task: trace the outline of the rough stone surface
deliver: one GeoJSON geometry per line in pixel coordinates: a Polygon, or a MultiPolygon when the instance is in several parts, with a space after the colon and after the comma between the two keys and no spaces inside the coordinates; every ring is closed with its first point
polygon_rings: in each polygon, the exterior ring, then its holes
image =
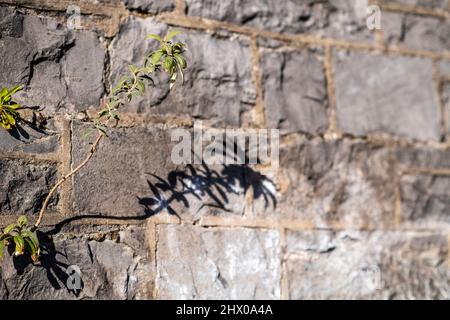
{"type": "Polygon", "coordinates": [[[266,116],[270,127],[277,128],[281,128],[285,132],[292,132],[299,131],[311,133],[321,133],[326,130],[328,123],[326,110],[327,104],[326,84],[322,62],[315,56],[313,52],[306,51],[302,52],[288,52],[284,53],[263,51],[261,54],[262,82],[264,90],[264,101],[266,109],[266,116]]]}
{"type": "Polygon", "coordinates": [[[338,125],[343,132],[358,135],[383,132],[406,138],[428,140],[439,140],[439,108],[433,80],[433,68],[430,60],[420,58],[398,57],[389,57],[380,55],[347,53],[339,51],[334,54],[335,72],[335,82],[337,102],[337,111],[338,125]],[[416,90],[419,85],[422,90],[416,90]]]}
{"type": "Polygon", "coordinates": [[[395,153],[396,155],[396,159],[403,167],[412,168],[444,169],[450,169],[450,150],[442,148],[437,149],[429,147],[402,147],[396,149],[395,153]]]}
{"type": "Polygon", "coordinates": [[[352,40],[370,40],[372,36],[365,24],[367,2],[359,0],[342,1],[290,0],[281,2],[274,0],[255,2],[243,0],[236,0],[219,2],[212,0],[203,1],[197,0],[186,0],[186,10],[188,15],[197,16],[260,28],[278,32],[299,33],[310,33],[322,36],[344,38],[352,40]]]}
{"type": "Polygon", "coordinates": [[[387,44],[423,50],[437,51],[450,50],[450,22],[438,18],[418,16],[409,14],[383,13],[382,18],[382,26],[387,44]]]}
{"type": "MultiPolygon", "coordinates": [[[[74,179],[74,207],[77,214],[97,213],[106,215],[144,218],[164,211],[174,215],[178,214],[187,219],[196,219],[205,214],[233,214],[242,215],[244,208],[244,172],[242,168],[234,167],[213,166],[206,168],[199,165],[191,167],[173,164],[171,159],[172,147],[176,144],[171,142],[171,131],[154,128],[134,127],[134,128],[115,130],[111,132],[109,138],[103,141],[94,159],[74,179]],[[86,193],[97,194],[96,197],[85,197],[86,193]],[[121,190],[119,195],[116,190],[121,190]]],[[[74,124],[73,135],[73,163],[79,163],[85,156],[89,139],[81,139],[82,134],[88,127],[74,124]]]]}
{"type": "MultiPolygon", "coordinates": [[[[26,87],[13,99],[31,108],[18,111],[29,121],[47,121],[45,132],[24,125],[9,132],[0,128],[0,231],[22,213],[34,218],[51,186],[69,169],[84,159],[95,136],[83,137],[102,100],[119,78],[128,73],[127,64],[141,65],[145,54],[157,48],[158,42],[144,38],[150,33],[162,35],[177,29],[184,32],[175,39],[187,42],[185,82],[169,90],[167,75],[155,75],[155,86],[121,110],[119,126],[110,130],[89,164],[68,181],[51,202],[43,224],[39,231],[42,256],[33,267],[28,256],[11,257],[12,247],[7,248],[5,258],[0,264],[0,299],[316,299],[450,299],[449,211],[450,163],[450,37],[448,0],[384,0],[381,31],[371,32],[367,23],[367,5],[382,1],[354,0],[200,0],[2,0],[0,6],[0,87],[22,84],[26,87]],[[176,164],[171,154],[178,156],[180,132],[174,129],[186,128],[184,139],[191,138],[200,119],[220,136],[222,129],[280,129],[280,167],[266,165],[263,159],[256,165],[226,165],[176,164]],[[81,269],[82,290],[74,293],[68,267],[77,266],[81,269]],[[81,29],[72,29],[68,23],[73,17],[68,5],[78,5],[81,11],[81,29]]],[[[182,152],[191,155],[193,144],[182,152]]],[[[212,139],[206,138],[203,144],[203,151],[212,139]]]]}
{"type": "Polygon", "coordinates": [[[447,78],[450,78],[450,61],[448,60],[443,60],[439,62],[440,71],[440,75],[447,78]]]}
{"type": "MultiPolygon", "coordinates": [[[[256,93],[251,78],[250,49],[247,41],[238,39],[221,39],[205,34],[201,34],[194,31],[186,32],[177,38],[186,43],[189,50],[186,54],[190,71],[186,74],[184,86],[179,85],[170,92],[166,77],[157,81],[156,87],[148,90],[144,97],[131,104],[128,110],[141,113],[148,112],[160,114],[185,114],[200,118],[208,118],[220,124],[226,124],[236,126],[240,125],[240,114],[249,108],[254,102],[256,93]]],[[[158,24],[152,19],[130,18],[122,29],[120,34],[112,44],[111,65],[112,82],[117,81],[127,70],[127,65],[131,63],[141,65],[145,54],[155,49],[156,41],[142,41],[148,33],[164,34],[167,29],[166,25],[158,24]]]]}
{"type": "MultiPolygon", "coordinates": [[[[0,214],[31,214],[35,213],[39,210],[42,203],[56,179],[56,169],[54,165],[46,164],[38,164],[28,163],[24,160],[14,160],[0,159],[0,214]]],[[[50,211],[55,203],[55,199],[49,209],[50,211]]]]}
{"type": "Polygon", "coordinates": [[[341,232],[319,231],[302,231],[298,232],[288,232],[286,239],[286,265],[290,299],[448,299],[450,294],[449,270],[447,264],[448,245],[446,234],[427,232],[423,233],[405,232],[387,232],[379,231],[371,233],[345,231],[341,232]]]}
{"type": "Polygon", "coordinates": [[[279,236],[276,231],[261,231],[249,229],[207,229],[189,226],[161,225],[158,230],[160,238],[158,244],[158,260],[156,285],[159,299],[280,299],[280,281],[279,236]]]}
{"type": "MultiPolygon", "coordinates": [[[[394,213],[394,183],[392,178],[394,173],[393,158],[389,150],[379,146],[369,146],[361,142],[352,142],[346,139],[332,142],[328,142],[321,139],[302,140],[291,147],[285,147],[280,150],[280,174],[275,181],[279,189],[276,195],[277,205],[274,211],[273,206],[266,206],[262,198],[256,201],[255,214],[272,218],[291,219],[297,219],[319,228],[329,227],[336,224],[357,227],[375,227],[388,226],[393,221],[394,213]]],[[[271,193],[266,189],[267,195],[271,193]]]]}
{"type": "Polygon", "coordinates": [[[13,258],[7,257],[0,266],[0,282],[4,286],[0,291],[0,299],[151,299],[153,287],[151,279],[153,272],[153,266],[148,257],[148,247],[145,240],[145,228],[139,227],[122,228],[119,232],[119,227],[109,227],[90,231],[76,229],[72,233],[68,232],[59,234],[51,240],[42,234],[43,253],[37,265],[33,266],[23,258],[13,258]],[[68,266],[79,266],[81,273],[82,290],[75,292],[70,285],[77,283],[68,276],[68,266]],[[128,244],[139,241],[139,249],[137,250],[128,244]],[[118,233],[127,235],[124,241],[117,237],[118,233]]]}
{"type": "Polygon", "coordinates": [[[33,106],[38,105],[44,108],[44,114],[49,115],[63,107],[67,110],[81,110],[93,105],[97,105],[104,91],[103,84],[103,74],[105,55],[105,51],[94,32],[90,31],[70,31],[55,19],[42,16],[26,15],[16,10],[1,8],[5,12],[9,12],[5,17],[8,21],[0,39],[0,54],[2,58],[0,65],[1,70],[10,70],[10,72],[3,72],[0,76],[0,86],[25,85],[25,90],[18,94],[19,102],[33,106]]]}
{"type": "Polygon", "coordinates": [[[4,130],[0,130],[0,150],[10,152],[14,152],[19,151],[31,154],[48,154],[57,152],[59,147],[59,137],[58,133],[61,131],[60,123],[55,124],[53,120],[49,122],[46,129],[42,129],[35,127],[31,127],[27,125],[21,125],[8,131],[4,130]]]}
{"type": "Polygon", "coordinates": [[[401,180],[402,217],[404,221],[408,222],[425,223],[431,223],[438,224],[442,227],[450,223],[450,213],[449,215],[450,202],[448,198],[448,189],[450,185],[450,177],[444,176],[422,175],[404,175],[401,180]]]}
{"type": "MultiPolygon", "coordinates": [[[[448,135],[450,132],[450,82],[447,82],[442,85],[442,101],[444,109],[446,112],[446,118],[447,116],[446,123],[447,127],[446,129],[448,135]]],[[[450,71],[449,74],[450,76],[450,71]]]]}
{"type": "Polygon", "coordinates": [[[402,4],[412,6],[435,9],[448,10],[449,8],[448,0],[388,0],[390,1],[385,0],[382,2],[387,3],[391,3],[402,4]]]}
{"type": "Polygon", "coordinates": [[[131,10],[136,10],[140,12],[153,13],[157,13],[167,11],[172,11],[175,6],[175,0],[123,0],[126,7],[131,10]]]}

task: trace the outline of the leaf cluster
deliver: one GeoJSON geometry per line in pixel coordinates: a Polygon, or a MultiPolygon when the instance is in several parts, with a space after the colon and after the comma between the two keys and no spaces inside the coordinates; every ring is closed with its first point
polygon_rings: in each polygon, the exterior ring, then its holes
{"type": "Polygon", "coordinates": [[[184,78],[184,72],[187,67],[187,63],[183,54],[185,51],[185,44],[181,42],[172,42],[173,37],[181,33],[178,31],[172,31],[162,38],[155,34],[149,34],[145,39],[153,39],[158,41],[160,45],[158,49],[146,55],[142,66],[128,65],[129,74],[121,78],[112,89],[103,109],[99,111],[98,116],[93,122],[93,127],[86,133],[88,134],[97,130],[106,135],[107,123],[112,120],[120,121],[117,110],[136,97],[142,96],[148,86],[153,86],[154,82],[152,78],[152,74],[162,70],[169,75],[170,88],[174,86],[179,74],[183,82],[184,78]]]}
{"type": "Polygon", "coordinates": [[[22,86],[16,86],[10,89],[4,87],[0,92],[0,124],[4,129],[8,130],[15,126],[17,117],[18,119],[17,109],[20,108],[20,105],[12,100],[14,94],[19,91],[22,90],[22,86]]]}
{"type": "Polygon", "coordinates": [[[20,216],[17,221],[17,222],[6,227],[0,235],[0,261],[3,259],[4,249],[10,245],[10,244],[14,244],[14,255],[17,256],[25,254],[27,251],[35,263],[38,260],[40,252],[39,246],[39,242],[35,231],[32,231],[33,227],[29,226],[27,218],[24,216],[20,216]]]}

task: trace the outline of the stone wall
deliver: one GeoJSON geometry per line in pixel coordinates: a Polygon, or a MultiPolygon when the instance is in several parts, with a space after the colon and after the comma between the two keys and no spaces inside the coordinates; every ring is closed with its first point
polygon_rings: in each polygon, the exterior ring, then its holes
{"type": "Polygon", "coordinates": [[[6,258],[0,266],[0,299],[32,298],[205,299],[405,298],[450,299],[450,148],[450,3],[446,0],[401,0],[391,1],[341,0],[253,0],[0,0],[0,86],[25,85],[17,100],[29,106],[40,106],[48,124],[45,131],[24,126],[11,132],[0,130],[0,225],[10,224],[23,212],[33,220],[52,184],[82,159],[91,140],[82,137],[86,124],[129,63],[138,63],[155,44],[143,38],[149,33],[163,33],[172,27],[185,32],[179,37],[187,43],[189,66],[184,84],[171,90],[163,82],[130,105],[122,115],[122,126],[112,131],[87,167],[62,187],[52,201],[43,223],[41,261],[33,267],[26,258],[6,258]],[[175,128],[192,128],[194,120],[202,120],[204,126],[219,128],[277,128],[281,130],[280,165],[278,171],[264,166],[178,166],[171,163],[170,131],[175,128]],[[366,25],[366,8],[370,3],[382,7],[382,30],[370,31],[366,25]],[[82,272],[82,292],[69,290],[67,267],[77,264],[82,272]],[[80,30],[67,28],[73,17],[71,4],[80,8],[80,30]],[[201,186],[192,191],[178,182],[182,180],[201,186]]]}

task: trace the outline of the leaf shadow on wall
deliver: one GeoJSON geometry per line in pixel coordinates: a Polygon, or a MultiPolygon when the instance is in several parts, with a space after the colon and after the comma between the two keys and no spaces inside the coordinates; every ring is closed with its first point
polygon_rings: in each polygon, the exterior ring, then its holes
{"type": "MultiPolygon", "coordinates": [[[[139,204],[143,206],[145,215],[152,216],[161,212],[165,211],[180,218],[179,214],[174,207],[181,208],[178,204],[187,209],[191,207],[190,200],[199,201],[201,205],[197,212],[206,207],[214,208],[220,211],[229,211],[226,206],[232,202],[231,195],[247,195],[248,192],[252,192],[253,200],[263,199],[265,207],[276,207],[277,203],[275,191],[277,186],[270,178],[253,169],[250,164],[249,151],[247,145],[241,146],[234,140],[226,138],[214,152],[221,158],[215,158],[226,164],[207,165],[203,158],[200,164],[188,164],[181,170],[170,171],[165,178],[147,172],[151,179],[146,180],[152,196],[138,198],[139,204]]],[[[262,163],[257,152],[257,156],[254,163],[262,163]]],[[[193,151],[191,151],[191,159],[198,159],[193,151]]]]}
{"type": "MultiPolygon", "coordinates": [[[[41,231],[37,230],[37,234],[40,244],[41,253],[38,262],[33,262],[28,254],[11,258],[18,277],[22,277],[27,274],[25,278],[29,278],[35,274],[31,268],[39,268],[45,270],[45,274],[51,286],[57,290],[65,289],[76,297],[78,297],[82,291],[84,286],[82,279],[80,277],[80,283],[78,288],[71,288],[67,287],[69,276],[66,270],[69,266],[69,264],[63,261],[67,260],[67,255],[63,252],[57,250],[51,236],[41,231]]],[[[14,250],[13,244],[8,247],[9,253],[12,257],[14,250]]]]}
{"type": "Polygon", "coordinates": [[[275,208],[277,204],[276,197],[273,191],[276,188],[274,182],[266,176],[254,170],[246,165],[221,165],[221,169],[215,170],[203,163],[197,166],[187,165],[185,170],[177,170],[169,172],[166,178],[148,173],[152,178],[146,181],[152,194],[148,197],[138,198],[139,203],[144,207],[145,216],[153,216],[165,210],[170,214],[180,217],[173,205],[180,202],[184,208],[190,208],[189,198],[194,198],[203,203],[198,211],[205,207],[211,207],[224,211],[228,211],[227,206],[230,202],[230,195],[247,194],[248,191],[252,191],[254,200],[263,199],[265,207],[273,206],[275,208]]]}
{"type": "MultiPolygon", "coordinates": [[[[275,208],[277,204],[275,192],[276,188],[275,183],[268,177],[253,169],[248,165],[233,164],[229,165],[215,165],[214,169],[204,163],[199,165],[187,165],[181,170],[170,171],[165,178],[149,173],[148,186],[151,194],[146,197],[137,198],[139,203],[144,208],[142,216],[111,216],[100,214],[79,215],[68,218],[60,222],[45,232],[38,232],[39,239],[41,244],[41,254],[39,262],[33,266],[44,268],[49,282],[55,290],[65,289],[78,298],[83,288],[83,283],[81,283],[81,290],[75,291],[67,286],[68,275],[66,271],[69,266],[66,262],[68,257],[64,253],[57,250],[53,240],[52,236],[59,233],[64,227],[77,220],[102,219],[128,221],[144,220],[166,210],[170,214],[180,217],[175,208],[177,203],[181,204],[181,208],[191,208],[190,200],[194,199],[201,202],[200,210],[204,207],[211,207],[228,212],[227,205],[233,201],[232,196],[252,192],[254,201],[263,200],[266,208],[270,206],[275,208]]],[[[13,258],[18,276],[29,271],[28,266],[33,263],[27,255],[13,258]]],[[[248,163],[247,157],[244,163],[248,163]]]]}

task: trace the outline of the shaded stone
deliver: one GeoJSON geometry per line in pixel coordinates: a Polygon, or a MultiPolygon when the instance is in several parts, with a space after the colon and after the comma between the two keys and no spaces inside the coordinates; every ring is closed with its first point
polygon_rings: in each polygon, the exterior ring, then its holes
{"type": "Polygon", "coordinates": [[[90,31],[70,31],[55,19],[47,17],[23,14],[16,11],[15,15],[19,16],[18,22],[10,26],[12,31],[7,33],[16,37],[4,35],[0,40],[0,54],[2,58],[0,66],[3,70],[11,70],[0,75],[0,86],[24,85],[26,89],[16,95],[18,102],[31,106],[39,105],[44,108],[43,113],[47,115],[53,114],[64,106],[66,111],[83,110],[92,105],[97,106],[104,91],[103,78],[103,72],[105,60],[105,50],[100,43],[97,35],[90,31]]]}
{"type": "Polygon", "coordinates": [[[7,7],[0,7],[0,39],[2,36],[15,37],[22,37],[22,26],[23,18],[21,14],[17,10],[7,7]]]}
{"type": "Polygon", "coordinates": [[[388,0],[390,1],[385,0],[382,2],[389,3],[394,3],[420,7],[435,9],[448,10],[449,8],[448,1],[446,0],[388,0]]]}
{"type": "Polygon", "coordinates": [[[449,270],[447,264],[448,247],[446,234],[428,232],[422,233],[390,231],[376,231],[371,233],[346,231],[339,232],[323,231],[300,231],[298,232],[288,232],[286,238],[286,263],[289,299],[448,299],[450,294],[449,270]]]}
{"type": "MultiPolygon", "coordinates": [[[[447,118],[446,121],[447,129],[446,127],[447,132],[445,133],[449,134],[450,132],[450,82],[445,82],[447,83],[442,84],[442,102],[444,109],[446,112],[445,114],[447,118]]],[[[449,70],[449,76],[450,74],[450,68],[449,70]]]]}
{"type": "Polygon", "coordinates": [[[437,51],[450,50],[450,23],[444,19],[408,14],[403,14],[383,12],[382,19],[382,26],[385,35],[386,43],[390,45],[400,46],[423,50],[437,51]]]}
{"type": "Polygon", "coordinates": [[[338,125],[343,132],[358,135],[364,135],[383,132],[406,138],[426,140],[440,140],[440,125],[439,112],[433,79],[433,68],[431,60],[415,57],[398,57],[337,51],[334,55],[335,81],[337,104],[337,111],[338,125]]]}
{"type": "MultiPolygon", "coordinates": [[[[56,167],[52,164],[37,164],[29,163],[24,160],[16,160],[0,159],[0,213],[17,215],[24,214],[34,214],[39,210],[50,189],[56,181],[56,167]]],[[[56,198],[54,199],[49,207],[50,211],[55,209],[56,198]]]]}
{"type": "MultiPolygon", "coordinates": [[[[176,38],[186,43],[189,49],[186,53],[188,66],[183,86],[179,83],[169,92],[167,77],[157,78],[155,87],[149,88],[143,97],[131,103],[127,109],[132,112],[181,115],[188,115],[199,118],[209,119],[220,124],[239,126],[241,113],[249,108],[255,101],[256,93],[251,77],[251,56],[248,42],[237,38],[225,39],[217,38],[205,33],[201,33],[190,30],[176,38]]],[[[142,65],[145,54],[155,49],[157,45],[156,41],[143,41],[148,33],[165,34],[167,30],[167,26],[157,23],[153,18],[145,19],[131,17],[122,28],[120,33],[112,43],[111,60],[111,82],[116,83],[127,71],[127,64],[142,65]]]]}
{"type": "Polygon", "coordinates": [[[372,40],[372,34],[365,25],[367,2],[359,0],[342,1],[332,0],[328,1],[306,0],[289,0],[281,2],[276,0],[254,2],[243,0],[224,1],[220,2],[212,0],[203,1],[197,0],[186,0],[186,13],[191,16],[196,16],[265,29],[278,32],[299,33],[307,33],[321,36],[342,38],[350,40],[367,41],[372,40]]]}
{"type": "Polygon", "coordinates": [[[230,229],[223,229],[219,228],[209,229],[184,225],[158,225],[159,237],[157,255],[158,260],[156,285],[159,299],[280,299],[280,282],[281,274],[279,256],[279,234],[275,231],[264,231],[238,228],[230,229]]]}
{"type": "Polygon", "coordinates": [[[137,10],[140,12],[154,13],[155,14],[160,12],[171,11],[175,8],[175,0],[123,0],[125,5],[129,9],[133,10],[137,10]]]}
{"type": "Polygon", "coordinates": [[[286,219],[296,219],[320,228],[326,228],[335,225],[358,228],[371,226],[376,227],[391,225],[394,220],[395,189],[393,179],[394,171],[393,158],[389,150],[381,146],[367,144],[362,141],[339,140],[335,141],[325,141],[317,139],[296,141],[296,143],[280,149],[280,167],[276,176],[267,175],[276,183],[278,189],[276,195],[277,204],[276,208],[265,205],[263,199],[256,201],[254,215],[271,218],[286,219]]]}
{"type": "Polygon", "coordinates": [[[439,149],[431,147],[416,147],[413,146],[409,147],[401,147],[396,149],[396,159],[402,166],[419,168],[440,169],[445,169],[450,168],[450,150],[446,149],[439,149]]]}
{"type": "Polygon", "coordinates": [[[441,60],[439,63],[440,71],[440,75],[444,77],[450,78],[450,61],[448,60],[441,60]]]}
{"type": "Polygon", "coordinates": [[[62,67],[66,88],[67,86],[67,99],[69,103],[75,105],[78,110],[90,106],[97,107],[104,92],[103,77],[103,72],[105,60],[105,50],[100,43],[97,35],[93,32],[86,31],[74,34],[74,45],[66,54],[62,63],[62,67]]]}
{"type": "MultiPolygon", "coordinates": [[[[167,212],[173,215],[178,214],[185,219],[197,219],[206,214],[233,214],[242,215],[244,208],[244,173],[242,168],[217,166],[206,167],[198,165],[188,167],[184,165],[175,165],[172,159],[172,149],[176,143],[171,141],[171,130],[136,126],[132,128],[111,130],[108,138],[103,140],[94,157],[85,168],[74,177],[74,209],[77,214],[97,213],[116,217],[143,218],[162,212],[167,212]],[[86,194],[96,194],[96,197],[86,197],[86,194]]],[[[88,152],[90,139],[82,139],[83,133],[89,127],[75,123],[73,127],[73,165],[82,161],[88,152]]]]}
{"type": "MultiPolygon", "coordinates": [[[[52,240],[41,237],[42,250],[40,261],[34,266],[26,262],[26,257],[12,258],[7,254],[3,262],[0,266],[0,282],[4,287],[0,292],[0,299],[151,299],[153,288],[152,278],[153,268],[148,257],[148,248],[146,240],[139,245],[146,254],[138,253],[132,248],[126,244],[116,240],[107,234],[107,239],[99,241],[89,239],[102,234],[105,230],[95,233],[80,232],[80,230],[72,230],[77,236],[67,233],[60,233],[52,240]],[[81,291],[75,292],[70,284],[76,285],[76,281],[72,278],[75,274],[69,273],[68,266],[79,266],[81,273],[81,291]]],[[[118,227],[109,227],[109,233],[118,232],[118,227]]],[[[136,230],[143,227],[131,227],[136,230]]],[[[127,233],[127,227],[121,231],[127,233]]]]}
{"type": "Polygon", "coordinates": [[[450,177],[443,176],[423,175],[404,175],[401,180],[401,188],[402,218],[404,222],[415,222],[420,224],[429,223],[439,224],[441,226],[450,223],[450,200],[448,196],[448,192],[450,185],[450,177]]]}
{"type": "Polygon", "coordinates": [[[281,128],[283,132],[291,132],[300,131],[314,134],[324,132],[328,125],[326,109],[327,105],[327,94],[326,85],[322,62],[311,51],[277,53],[279,52],[262,51],[261,54],[262,81],[264,90],[264,101],[266,109],[266,116],[270,127],[277,128],[281,128]]]}

